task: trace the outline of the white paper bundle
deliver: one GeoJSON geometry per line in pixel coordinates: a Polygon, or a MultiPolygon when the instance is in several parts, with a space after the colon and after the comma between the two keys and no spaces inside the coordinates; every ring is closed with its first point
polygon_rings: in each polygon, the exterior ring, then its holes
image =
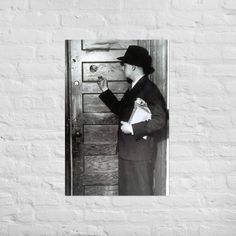
{"type": "MultiPolygon", "coordinates": [[[[143,99],[139,98],[138,97],[135,101],[134,108],[132,112],[129,120],[128,123],[133,124],[135,124],[141,122],[146,121],[151,119],[151,112],[147,105],[147,104],[143,99]]],[[[147,139],[147,136],[142,137],[145,139],[147,139]]]]}

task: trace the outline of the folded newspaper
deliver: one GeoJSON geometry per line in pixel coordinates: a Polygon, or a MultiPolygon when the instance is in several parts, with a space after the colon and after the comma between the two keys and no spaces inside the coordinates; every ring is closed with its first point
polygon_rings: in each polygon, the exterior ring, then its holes
{"type": "MultiPolygon", "coordinates": [[[[151,112],[147,105],[147,104],[143,99],[139,98],[138,97],[135,101],[133,110],[129,119],[128,123],[131,124],[135,124],[141,122],[146,121],[151,119],[151,112]]],[[[147,139],[147,136],[143,136],[143,139],[147,139]]]]}

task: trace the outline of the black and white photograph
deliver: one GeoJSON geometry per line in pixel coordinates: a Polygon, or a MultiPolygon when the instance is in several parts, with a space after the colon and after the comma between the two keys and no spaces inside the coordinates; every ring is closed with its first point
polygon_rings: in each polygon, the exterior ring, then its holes
{"type": "Polygon", "coordinates": [[[169,83],[168,76],[169,59],[168,55],[169,41],[163,40],[65,40],[65,62],[66,66],[65,81],[65,195],[115,196],[117,195],[135,196],[169,195],[169,96],[168,87],[169,83]]]}

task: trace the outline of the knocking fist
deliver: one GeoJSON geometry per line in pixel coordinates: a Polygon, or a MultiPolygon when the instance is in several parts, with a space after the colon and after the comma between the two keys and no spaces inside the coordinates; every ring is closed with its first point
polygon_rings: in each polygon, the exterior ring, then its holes
{"type": "Polygon", "coordinates": [[[99,76],[98,79],[97,83],[99,87],[102,91],[103,92],[107,90],[108,88],[108,83],[106,79],[101,76],[99,76]]]}
{"type": "Polygon", "coordinates": [[[122,132],[126,134],[132,134],[133,136],[133,130],[132,125],[127,122],[121,121],[121,125],[122,123],[121,128],[122,132]]]}

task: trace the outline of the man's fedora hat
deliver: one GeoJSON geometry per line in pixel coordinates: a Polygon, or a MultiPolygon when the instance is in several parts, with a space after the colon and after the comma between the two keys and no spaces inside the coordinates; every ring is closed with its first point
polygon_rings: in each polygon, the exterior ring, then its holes
{"type": "Polygon", "coordinates": [[[127,50],[124,56],[116,58],[119,60],[123,63],[127,63],[127,64],[139,66],[144,68],[143,69],[145,74],[150,74],[154,72],[154,68],[152,66],[152,59],[148,52],[145,48],[135,45],[130,45],[127,50]]]}

